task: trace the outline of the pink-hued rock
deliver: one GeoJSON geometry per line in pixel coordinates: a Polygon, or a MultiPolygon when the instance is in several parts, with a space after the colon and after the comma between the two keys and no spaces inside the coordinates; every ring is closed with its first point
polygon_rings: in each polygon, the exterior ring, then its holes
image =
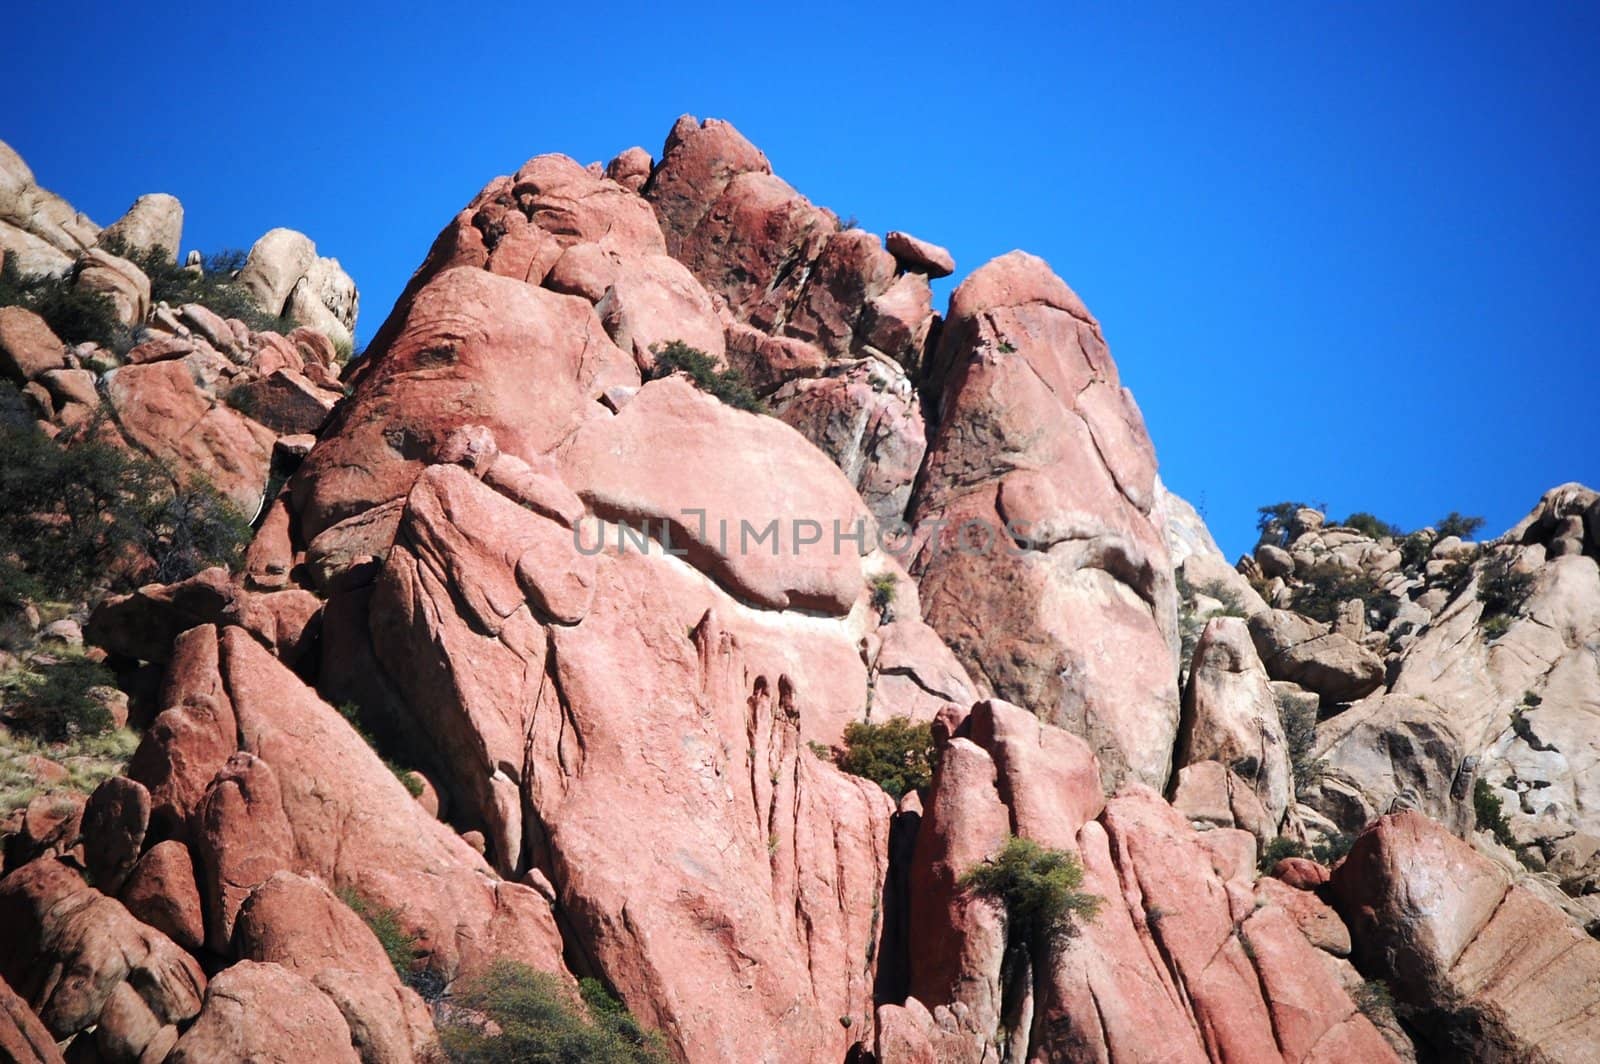
{"type": "Polygon", "coordinates": [[[686,114],[677,120],[663,147],[662,159],[644,192],[659,218],[670,254],[682,258],[682,245],[687,235],[692,233],[734,177],[743,173],[772,174],[767,158],[728,123],[714,118],[700,122],[686,114]]]}
{"type": "Polygon", "coordinates": [[[807,341],[785,337],[774,337],[752,326],[730,318],[724,322],[726,355],[728,363],[759,393],[769,393],[783,383],[795,379],[821,376],[828,366],[828,356],[820,347],[807,341]]]}
{"type": "Polygon", "coordinates": [[[244,751],[233,753],[214,779],[194,812],[190,836],[200,871],[200,885],[206,915],[207,945],[213,952],[224,953],[228,950],[238,909],[253,890],[269,876],[293,862],[294,841],[284,809],[281,789],[271,765],[244,751]]]}
{"type": "Polygon", "coordinates": [[[82,827],[87,868],[99,889],[112,894],[116,894],[139,857],[149,820],[151,806],[149,793],[142,785],[125,777],[112,777],[99,785],[90,797],[84,809],[82,827]]]}
{"type": "Polygon", "coordinates": [[[1086,737],[1099,756],[1108,782],[1126,774],[1158,787],[1166,782],[1178,717],[1175,652],[1176,594],[1159,517],[1153,515],[1155,458],[1137,409],[1121,386],[1097,324],[1074,294],[1038,259],[1016,251],[988,264],[968,278],[952,295],[951,314],[925,379],[939,389],[940,419],[911,508],[920,548],[910,567],[919,578],[924,616],[991,692],[1086,737]]]}
{"type": "Polygon", "coordinates": [[[0,1057],[15,1064],[63,1064],[63,1058],[50,1033],[23,999],[16,994],[4,980],[0,978],[0,1057]]]}
{"type": "Polygon", "coordinates": [[[137,919],[162,932],[184,949],[195,952],[203,945],[205,933],[203,908],[190,851],[182,842],[170,839],[156,844],[140,857],[122,887],[119,899],[137,919]]]}
{"type": "Polygon", "coordinates": [[[121,904],[84,883],[77,872],[48,857],[31,863],[0,880],[0,925],[8,932],[0,938],[0,977],[32,1006],[51,1033],[61,1039],[93,1025],[118,984],[130,983],[155,1016],[165,1023],[184,1023],[198,1012],[206,981],[197,963],[163,934],[135,920],[121,904]]]}
{"type": "Polygon", "coordinates": [[[641,147],[635,146],[622,151],[608,163],[605,170],[605,176],[633,192],[640,192],[651,173],[653,161],[648,151],[641,147]]]}
{"type": "Polygon", "coordinates": [[[893,527],[902,522],[926,447],[922,415],[909,382],[898,371],[870,358],[822,378],[795,380],[771,396],[770,404],[778,418],[801,433],[839,466],[866,503],[880,527],[893,527]]]}
{"type": "Polygon", "coordinates": [[[251,1061],[260,1064],[301,1064],[308,1061],[355,1064],[361,1060],[352,1044],[350,1029],[334,1002],[309,981],[279,965],[245,960],[217,974],[207,991],[204,1008],[167,1059],[172,1064],[210,1064],[215,1061],[251,1061]]]}
{"type": "Polygon", "coordinates": [[[1313,891],[1329,881],[1330,873],[1327,867],[1310,859],[1295,857],[1281,859],[1272,870],[1273,876],[1289,886],[1304,891],[1313,891]]]}
{"type": "Polygon", "coordinates": [[[1412,811],[1382,817],[1362,834],[1330,880],[1334,899],[1349,925],[1355,958],[1366,970],[1381,973],[1424,1030],[1437,1029],[1475,1059],[1534,1060],[1585,1060],[1600,1043],[1600,1014],[1594,989],[1600,985],[1600,945],[1577,929],[1560,912],[1510,883],[1504,870],[1434,822],[1412,811]]]}
{"type": "Polygon", "coordinates": [[[252,519],[259,510],[269,471],[274,432],[212,398],[197,385],[184,361],[168,360],[119,368],[103,377],[105,394],[115,413],[119,429],[129,442],[151,455],[185,480],[205,478],[245,516],[252,519]]]}
{"type": "Polygon", "coordinates": [[[81,825],[86,799],[83,795],[66,791],[36,795],[22,811],[20,830],[5,839],[5,869],[13,869],[42,856],[83,855],[80,846],[81,825]]]}
{"type": "Polygon", "coordinates": [[[954,259],[945,248],[922,240],[903,232],[891,231],[886,235],[886,247],[903,268],[935,278],[947,276],[955,271],[954,259]]]}
{"type": "Polygon", "coordinates": [[[143,322],[151,308],[151,286],[149,278],[133,263],[99,248],[94,248],[85,252],[77,261],[75,286],[85,291],[102,295],[109,299],[118,320],[125,326],[135,326],[143,322]]]}
{"type": "Polygon", "coordinates": [[[246,551],[243,566],[246,585],[253,590],[281,590],[287,586],[295,555],[292,537],[293,518],[285,497],[280,495],[269,509],[246,551]]]}
{"type": "Polygon", "coordinates": [[[364,1064],[405,1064],[438,1052],[428,1007],[414,991],[402,985],[381,944],[361,919],[321,883],[280,870],[253,891],[239,912],[235,944],[241,959],[275,963],[310,980],[333,1000],[350,1027],[352,1040],[364,1064]]]}
{"type": "MultiPolygon", "coordinates": [[[[681,379],[669,378],[646,384],[618,416],[586,422],[562,457],[563,477],[599,517],[640,527],[643,521],[657,537],[667,527],[674,551],[687,551],[687,561],[740,595],[768,608],[804,607],[839,614],[847,611],[864,588],[859,556],[874,548],[873,522],[855,491],[840,473],[790,429],[769,418],[730,409],[681,379]],[[863,541],[834,541],[835,527],[843,535],[864,534],[863,541]],[[774,532],[763,542],[757,538],[770,527],[774,532]]],[[[601,530],[597,525],[584,531],[585,547],[592,547],[601,530]]]]}
{"type": "Polygon", "coordinates": [[[65,346],[40,316],[24,307],[0,307],[0,373],[21,386],[46,371],[66,368],[65,346]]]}
{"type": "Polygon", "coordinates": [[[249,418],[279,434],[316,433],[326,421],[341,397],[340,393],[318,387],[297,370],[289,368],[278,368],[266,375],[234,388],[227,396],[231,405],[246,412],[249,418]]]}
{"type": "Polygon", "coordinates": [[[609,341],[588,303],[579,297],[563,296],[476,269],[455,269],[439,274],[414,297],[392,344],[382,348],[376,339],[363,363],[356,394],[344,403],[291,484],[293,504],[308,542],[330,526],[384,502],[403,498],[422,469],[462,425],[485,425],[502,451],[530,460],[555,448],[584,419],[602,410],[590,402],[612,385],[640,382],[632,359],[609,341]]]}

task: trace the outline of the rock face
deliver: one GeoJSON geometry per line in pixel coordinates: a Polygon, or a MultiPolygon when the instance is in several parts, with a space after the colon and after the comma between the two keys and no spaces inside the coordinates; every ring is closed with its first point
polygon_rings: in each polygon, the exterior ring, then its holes
{"type": "Polygon", "coordinates": [[[1155,786],[1165,785],[1178,719],[1175,587],[1162,531],[1154,514],[1155,458],[1136,406],[1120,385],[1097,324],[1067,286],[1040,260],[1017,251],[990,263],[966,279],[952,297],[951,314],[926,378],[938,395],[939,420],[912,508],[918,548],[911,570],[919,577],[925,617],[985,688],[1089,739],[1111,781],[1125,774],[1155,786]]]}
{"type": "Polygon", "coordinates": [[[1468,1059],[1575,1061],[1592,1059],[1600,1040],[1600,945],[1577,930],[1558,912],[1507,881],[1506,875],[1488,859],[1422,816],[1409,812],[1381,818],[1358,839],[1347,860],[1334,872],[1331,889],[1349,924],[1357,959],[1389,980],[1399,999],[1416,1008],[1412,1021],[1440,1054],[1468,1059]]]}
{"type": "Polygon", "coordinates": [[[158,248],[166,249],[170,261],[175,263],[181,247],[183,224],[183,208],[177,198],[167,194],[157,193],[139,196],[126,213],[100,233],[98,242],[102,245],[122,244],[130,249],[148,252],[158,248]]]}
{"type": "Polygon", "coordinates": [[[278,227],[264,234],[252,247],[238,279],[265,312],[320,331],[338,343],[351,344],[359,308],[356,286],[335,259],[318,256],[314,243],[303,233],[278,227]]]}
{"type": "Polygon", "coordinates": [[[38,185],[30,168],[10,146],[0,140],[0,248],[23,274],[61,274],[67,271],[80,253],[93,245],[100,232],[99,227],[61,198],[38,185]]]}

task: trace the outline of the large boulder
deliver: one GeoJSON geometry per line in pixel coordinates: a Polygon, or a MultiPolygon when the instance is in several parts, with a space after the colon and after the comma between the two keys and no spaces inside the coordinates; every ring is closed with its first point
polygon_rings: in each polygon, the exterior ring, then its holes
{"type": "Polygon", "coordinates": [[[1499,866],[1419,813],[1405,812],[1381,818],[1358,839],[1345,861],[1334,872],[1331,882],[1334,899],[1349,925],[1355,956],[1364,969],[1382,975],[1406,1008],[1408,1021],[1443,1059],[1567,1061],[1591,1060],[1600,1041],[1600,945],[1571,925],[1561,913],[1512,884],[1499,866]]]}
{"type": "Polygon", "coordinates": [[[0,140],[0,248],[23,274],[64,274],[81,252],[93,246],[101,229],[59,196],[39,186],[31,170],[14,149],[0,140]]]}
{"type": "Polygon", "coordinates": [[[175,196],[163,193],[140,195],[124,215],[101,231],[97,242],[102,246],[115,246],[119,244],[132,251],[151,252],[163,248],[169,262],[176,263],[181,247],[184,215],[181,203],[175,196]]]}
{"type": "Polygon", "coordinates": [[[1176,590],[1155,500],[1155,457],[1136,406],[1122,387],[1098,326],[1074,293],[1038,259],[1017,251],[985,265],[957,288],[927,383],[938,387],[940,419],[911,509],[919,548],[911,568],[919,577],[925,618],[989,690],[1085,737],[1095,749],[1109,781],[1126,774],[1155,786],[1165,785],[1178,722],[1176,590]]]}
{"type": "Polygon", "coordinates": [[[281,227],[270,230],[255,242],[237,279],[267,315],[288,317],[297,324],[325,332],[337,343],[351,343],[359,307],[355,284],[335,260],[318,256],[315,244],[303,233],[281,227]]]}
{"type": "Polygon", "coordinates": [[[63,1059],[53,1037],[23,999],[17,995],[5,981],[0,978],[0,1057],[15,1064],[62,1064],[63,1059]]]}
{"type": "Polygon", "coordinates": [[[260,1064],[299,1064],[312,1060],[334,1064],[358,1064],[362,1059],[352,1044],[351,1029],[332,1000],[308,980],[280,965],[246,960],[219,973],[208,988],[204,1008],[167,1059],[172,1064],[206,1064],[223,1060],[250,1061],[260,1064]]]}
{"type": "Polygon", "coordinates": [[[1231,617],[1214,617],[1208,622],[1198,642],[1183,699],[1183,712],[1177,744],[1176,763],[1180,767],[1208,760],[1224,763],[1249,783],[1268,814],[1275,835],[1295,795],[1287,743],[1272,686],[1252,644],[1245,621],[1231,617]]]}
{"type": "Polygon", "coordinates": [[[1385,677],[1384,662],[1371,651],[1343,635],[1329,630],[1329,626],[1287,610],[1273,609],[1255,614],[1249,620],[1249,632],[1268,674],[1272,679],[1292,682],[1321,696],[1325,703],[1352,702],[1373,692],[1383,685],[1385,677]]]}
{"type": "Polygon", "coordinates": [[[50,371],[66,368],[65,346],[40,316],[24,307],[0,307],[0,374],[20,386],[50,371]]]}
{"type": "Polygon", "coordinates": [[[133,262],[97,247],[85,252],[75,264],[77,289],[105,296],[109,300],[119,321],[126,326],[133,327],[143,323],[151,308],[151,282],[133,262]]]}

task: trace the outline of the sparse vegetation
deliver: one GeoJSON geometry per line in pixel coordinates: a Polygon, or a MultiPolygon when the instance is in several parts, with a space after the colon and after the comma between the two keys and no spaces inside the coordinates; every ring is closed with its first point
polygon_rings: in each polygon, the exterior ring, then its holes
{"type": "Polygon", "coordinates": [[[935,753],[930,724],[916,723],[905,717],[894,717],[880,724],[855,722],[847,726],[844,735],[845,750],[838,757],[838,765],[843,771],[871,780],[897,800],[909,791],[924,789],[931,782],[935,753]]]}
{"type": "Polygon", "coordinates": [[[1480,516],[1462,514],[1453,510],[1434,524],[1435,530],[1440,538],[1454,536],[1467,541],[1485,525],[1485,519],[1480,516]]]}
{"type": "Polygon", "coordinates": [[[959,880],[960,889],[1001,902],[1006,916],[1008,939],[1041,947],[1074,934],[1078,920],[1094,920],[1102,900],[1098,896],[1079,891],[1084,873],[1077,857],[1069,852],[1046,848],[1031,840],[1012,835],[995,858],[971,867],[959,880]]]}
{"type": "Polygon", "coordinates": [[[1474,781],[1473,796],[1473,805],[1477,830],[1490,832],[1497,842],[1514,852],[1518,852],[1518,846],[1512,833],[1509,821],[1504,813],[1502,800],[1495,792],[1494,787],[1485,779],[1481,777],[1474,781]]]}
{"type": "Polygon", "coordinates": [[[65,743],[102,735],[114,728],[114,721],[105,704],[91,693],[95,687],[115,688],[115,678],[108,668],[79,655],[68,654],[51,663],[21,668],[0,677],[0,687],[7,725],[13,730],[49,743],[65,743]]]}
{"type": "Polygon", "coordinates": [[[1350,599],[1360,599],[1369,624],[1379,630],[1386,628],[1398,612],[1400,604],[1397,599],[1380,589],[1372,576],[1328,562],[1313,567],[1300,575],[1302,581],[1293,594],[1292,605],[1297,612],[1322,622],[1331,623],[1337,620],[1341,606],[1350,599]]]}
{"type": "Polygon", "coordinates": [[[68,344],[89,342],[121,352],[127,351],[132,345],[132,332],[118,320],[114,304],[108,296],[76,287],[74,274],[70,272],[62,276],[20,274],[9,255],[0,267],[0,306],[22,306],[38,314],[58,337],[68,344]]]}
{"type": "Polygon", "coordinates": [[[419,797],[423,790],[421,783],[411,774],[411,770],[385,755],[364,722],[361,707],[353,702],[344,702],[337,707],[340,714],[374,752],[413,798],[419,797]]]}
{"type": "Polygon", "coordinates": [[[1276,697],[1281,726],[1285,737],[1294,787],[1297,795],[1301,795],[1322,773],[1322,763],[1313,754],[1316,739],[1315,730],[1318,717],[1318,701],[1315,695],[1297,695],[1287,692],[1279,692],[1276,697]]]}
{"type": "Polygon", "coordinates": [[[737,370],[731,368],[719,370],[714,359],[710,355],[679,340],[675,340],[663,345],[655,345],[652,350],[656,363],[650,379],[658,379],[682,372],[697,388],[714,396],[726,405],[753,413],[766,413],[765,405],[737,370]]]}
{"type": "Polygon", "coordinates": [[[1199,638],[1203,633],[1206,623],[1212,616],[1242,617],[1246,616],[1243,602],[1237,594],[1220,581],[1210,581],[1197,587],[1190,584],[1180,569],[1175,576],[1179,599],[1180,661],[1180,674],[1189,667],[1199,638]],[[1196,606],[1196,595],[1203,595],[1221,603],[1221,607],[1202,616],[1196,606]]]}
{"type": "Polygon", "coordinates": [[[1484,563],[1479,573],[1477,595],[1482,604],[1481,625],[1486,638],[1492,640],[1504,634],[1508,629],[1513,618],[1519,615],[1532,589],[1533,575],[1515,569],[1513,556],[1505,553],[1492,554],[1484,563]]]}
{"type": "Polygon", "coordinates": [[[406,928],[399,912],[369,899],[353,888],[347,887],[339,890],[339,897],[351,910],[365,922],[383,948],[397,974],[409,985],[413,985],[415,963],[421,954],[418,937],[406,928]]]}
{"type": "Polygon", "coordinates": [[[1270,873],[1282,859],[1294,857],[1306,858],[1327,866],[1331,866],[1348,854],[1354,843],[1354,836],[1342,833],[1337,833],[1329,836],[1309,847],[1300,841],[1280,836],[1273,839],[1263,848],[1258,860],[1258,870],[1264,874],[1270,873]]]}
{"type": "Polygon", "coordinates": [[[883,623],[889,623],[892,619],[892,609],[898,585],[898,579],[893,573],[885,572],[873,576],[869,582],[871,590],[871,605],[878,612],[883,623]]]}
{"type": "Polygon", "coordinates": [[[1398,526],[1366,512],[1356,512],[1345,518],[1341,524],[1373,539],[1393,538],[1398,539],[1405,535],[1404,531],[1398,526]]]}
{"type": "MultiPolygon", "coordinates": [[[[25,806],[37,795],[54,790],[89,794],[105,779],[122,773],[139,741],[139,735],[128,728],[113,729],[93,735],[77,735],[60,742],[50,742],[0,726],[0,817],[25,806]],[[62,766],[67,777],[54,785],[43,784],[29,758],[46,758],[62,766]]],[[[10,677],[0,681],[1,688],[10,677]]]]}
{"type": "Polygon", "coordinates": [[[178,265],[168,249],[157,247],[146,250],[133,249],[113,239],[103,245],[106,250],[133,263],[151,280],[151,306],[163,302],[175,307],[191,303],[201,304],[221,317],[239,319],[253,331],[287,333],[294,328],[294,322],[258,306],[250,293],[234,279],[247,260],[246,252],[236,249],[224,249],[205,257],[199,270],[178,265]]]}
{"type": "Polygon", "coordinates": [[[1387,984],[1378,980],[1367,980],[1354,989],[1351,995],[1352,999],[1360,1012],[1373,1022],[1380,1024],[1392,1022],[1394,1015],[1394,1002],[1392,994],[1387,984]]]}
{"type": "Polygon", "coordinates": [[[1297,501],[1285,501],[1258,508],[1257,530],[1261,535],[1260,542],[1286,546],[1291,539],[1291,528],[1294,515],[1298,510],[1306,507],[1305,503],[1297,501]]]}
{"type": "Polygon", "coordinates": [[[1399,543],[1402,569],[1408,573],[1415,575],[1423,569],[1428,561],[1434,540],[1427,533],[1418,531],[1409,534],[1399,543]]]}
{"type": "Polygon", "coordinates": [[[486,972],[468,981],[453,993],[451,1019],[440,1026],[441,1043],[449,1059],[460,1064],[664,1064],[670,1060],[660,1035],[645,1030],[596,980],[584,979],[575,994],[554,976],[513,961],[498,961],[486,972]]]}

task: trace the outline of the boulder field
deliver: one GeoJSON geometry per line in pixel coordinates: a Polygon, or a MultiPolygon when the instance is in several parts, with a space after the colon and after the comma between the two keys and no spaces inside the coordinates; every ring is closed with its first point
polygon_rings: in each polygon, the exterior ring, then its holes
{"type": "MultiPolygon", "coordinates": [[[[902,231],[881,240],[806,199],[729,123],[683,117],[656,156],[634,147],[602,166],[544,154],[489,182],[446,224],[363,356],[339,371],[327,337],[354,327],[355,288],[298,233],[269,232],[237,279],[263,305],[307,323],[286,338],[187,307],[100,375],[75,369],[35,319],[0,309],[0,369],[57,401],[45,421],[102,397],[126,443],[208,478],[258,520],[244,563],[106,599],[85,625],[86,641],[153,682],[147,722],[127,769],[73,804],[38,800],[11,824],[0,891],[0,1058],[23,1061],[434,1061],[447,1051],[455,991],[507,959],[550,974],[561,988],[595,979],[688,1063],[1600,1061],[1600,948],[1583,928],[1600,854],[1594,815],[1600,502],[1577,485],[1558,490],[1496,545],[1406,547],[1304,514],[1236,567],[1224,560],[1197,515],[1159,481],[1154,448],[1095,317],[1042,259],[1016,250],[967,273],[938,314],[928,282],[957,270],[949,251],[902,231]],[[1016,838],[1071,856],[1093,901],[1063,935],[1026,938],[1018,910],[972,887],[968,873],[1001,862],[1016,838]],[[935,767],[926,786],[897,798],[839,765],[851,726],[898,718],[928,726],[935,767]],[[1310,617],[1300,591],[1331,565],[1369,576],[1396,605],[1310,617]],[[1504,791],[1521,856],[1473,830],[1476,781],[1504,791]],[[1512,566],[1531,589],[1493,636],[1477,588],[1512,566]],[[706,365],[669,361],[685,345],[706,365]]],[[[50,267],[91,252],[98,232],[0,154],[0,219],[9,242],[50,267]]],[[[166,244],[172,205],[151,198],[116,225],[126,243],[166,244]]]]}

